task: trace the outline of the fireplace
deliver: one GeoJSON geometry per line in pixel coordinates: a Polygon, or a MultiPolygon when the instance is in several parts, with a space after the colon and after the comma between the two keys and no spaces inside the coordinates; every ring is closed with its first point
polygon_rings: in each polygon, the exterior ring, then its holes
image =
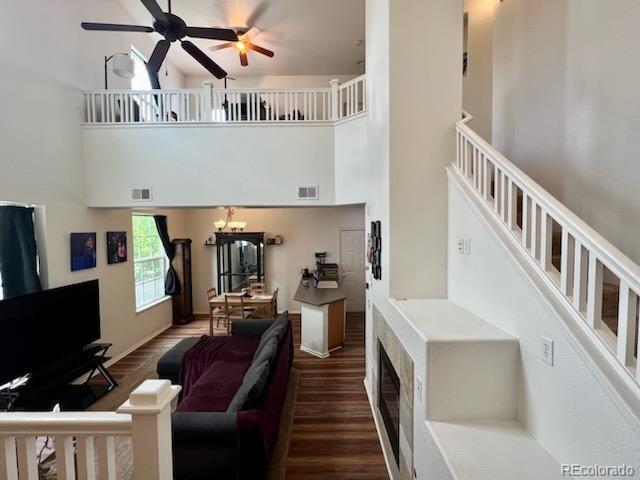
{"type": "Polygon", "coordinates": [[[383,421],[397,465],[399,465],[400,427],[400,381],[398,375],[385,350],[382,344],[379,341],[379,374],[378,405],[383,421]]]}

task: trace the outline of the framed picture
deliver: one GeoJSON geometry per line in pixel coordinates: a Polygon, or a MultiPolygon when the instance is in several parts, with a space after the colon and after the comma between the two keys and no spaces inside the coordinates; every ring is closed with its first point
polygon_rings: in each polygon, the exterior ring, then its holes
{"type": "Polygon", "coordinates": [[[107,232],[107,254],[108,264],[112,264],[123,263],[127,261],[127,232],[107,232]]]}
{"type": "Polygon", "coordinates": [[[71,271],[77,271],[96,267],[96,232],[90,233],[71,233],[70,235],[71,271]]]}

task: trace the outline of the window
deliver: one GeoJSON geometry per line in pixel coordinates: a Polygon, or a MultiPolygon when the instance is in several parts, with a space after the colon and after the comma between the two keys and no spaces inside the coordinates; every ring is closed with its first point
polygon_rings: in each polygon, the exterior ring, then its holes
{"type": "Polygon", "coordinates": [[[133,215],[133,235],[135,282],[136,310],[139,310],[165,297],[164,285],[166,273],[168,269],[168,262],[153,216],[145,215],[133,215]]]}
{"type": "Polygon", "coordinates": [[[146,67],[146,60],[142,54],[134,47],[132,45],[130,52],[130,56],[134,62],[134,76],[131,80],[131,90],[151,90],[152,88],[148,73],[146,67]]]}

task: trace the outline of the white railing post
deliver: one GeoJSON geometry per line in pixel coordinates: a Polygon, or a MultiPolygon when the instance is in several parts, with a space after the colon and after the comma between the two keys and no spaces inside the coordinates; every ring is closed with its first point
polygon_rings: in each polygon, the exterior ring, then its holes
{"type": "Polygon", "coordinates": [[[117,412],[131,414],[132,420],[133,453],[134,459],[134,480],[173,480],[172,440],[171,427],[171,403],[178,394],[181,388],[180,386],[172,386],[168,380],[146,380],[130,394],[129,400],[119,408],[117,412]]]}
{"type": "Polygon", "coordinates": [[[202,117],[204,122],[213,122],[213,85],[212,81],[208,80],[203,82],[203,86],[204,98],[202,108],[205,110],[202,113],[202,117]]]}
{"type": "Polygon", "coordinates": [[[329,82],[331,87],[331,120],[335,121],[339,119],[339,79],[334,79],[329,82]]]}

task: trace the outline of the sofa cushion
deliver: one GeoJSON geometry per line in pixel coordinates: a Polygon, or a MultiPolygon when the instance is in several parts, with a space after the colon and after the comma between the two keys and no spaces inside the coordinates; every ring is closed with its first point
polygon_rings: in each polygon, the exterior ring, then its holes
{"type": "Polygon", "coordinates": [[[289,324],[289,317],[288,312],[281,313],[277,319],[273,321],[272,325],[264,332],[260,339],[258,346],[254,355],[254,360],[260,355],[263,348],[269,343],[271,339],[276,338],[278,346],[283,337],[289,324]]]}
{"type": "Polygon", "coordinates": [[[254,362],[244,376],[242,383],[228,406],[227,412],[236,412],[258,401],[262,395],[270,373],[271,368],[269,360],[267,359],[258,364],[254,362]]]}
{"type": "Polygon", "coordinates": [[[243,377],[249,368],[258,342],[258,338],[246,337],[202,337],[198,343],[184,355],[183,376],[183,395],[178,406],[177,411],[195,411],[222,412],[226,411],[230,403],[243,381],[243,377]]]}

